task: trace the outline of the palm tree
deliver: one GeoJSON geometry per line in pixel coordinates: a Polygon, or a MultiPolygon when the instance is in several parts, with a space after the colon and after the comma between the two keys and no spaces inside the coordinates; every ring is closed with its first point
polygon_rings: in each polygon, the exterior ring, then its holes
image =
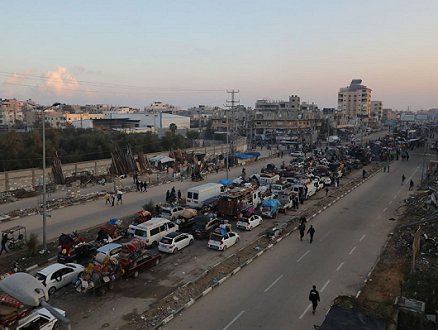
{"type": "Polygon", "coordinates": [[[171,123],[169,126],[170,132],[171,130],[172,135],[174,135],[177,129],[177,125],[175,123],[171,123]]]}

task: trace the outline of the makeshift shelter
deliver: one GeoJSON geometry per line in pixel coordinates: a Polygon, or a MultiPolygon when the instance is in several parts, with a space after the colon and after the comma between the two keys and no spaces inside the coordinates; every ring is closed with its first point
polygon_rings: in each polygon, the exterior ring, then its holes
{"type": "Polygon", "coordinates": [[[149,158],[149,162],[153,164],[154,164],[155,167],[159,167],[162,165],[170,163],[175,162],[175,159],[165,155],[158,155],[151,158],[149,158]]]}
{"type": "Polygon", "coordinates": [[[323,323],[320,327],[320,330],[352,330],[350,329],[359,330],[385,330],[385,325],[383,321],[367,316],[353,310],[335,305],[333,305],[327,314],[325,319],[323,323]]]}

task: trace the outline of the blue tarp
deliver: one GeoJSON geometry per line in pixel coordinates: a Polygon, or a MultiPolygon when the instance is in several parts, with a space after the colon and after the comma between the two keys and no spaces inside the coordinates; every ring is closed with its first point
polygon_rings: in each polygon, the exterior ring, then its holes
{"type": "Polygon", "coordinates": [[[252,155],[256,157],[258,157],[262,154],[258,152],[248,152],[245,154],[250,155],[252,155]]]}
{"type": "Polygon", "coordinates": [[[231,184],[234,182],[230,180],[222,180],[217,183],[221,184],[225,185],[223,186],[231,184]]]}
{"type": "Polygon", "coordinates": [[[247,159],[255,157],[254,155],[242,154],[235,154],[233,155],[237,158],[243,159],[247,159]]]}
{"type": "Polygon", "coordinates": [[[119,219],[113,218],[109,220],[109,224],[113,225],[117,225],[116,224],[118,220],[119,219]]]}

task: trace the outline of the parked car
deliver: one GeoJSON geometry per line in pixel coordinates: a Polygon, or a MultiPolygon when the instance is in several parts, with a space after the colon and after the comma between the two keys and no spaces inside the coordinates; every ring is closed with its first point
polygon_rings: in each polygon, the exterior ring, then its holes
{"type": "Polygon", "coordinates": [[[263,220],[261,216],[257,215],[253,215],[248,218],[240,218],[237,222],[236,226],[239,228],[246,230],[251,230],[255,227],[261,224],[263,220]]]}
{"type": "Polygon", "coordinates": [[[138,259],[134,260],[125,259],[119,260],[119,263],[122,267],[125,272],[126,276],[130,276],[135,278],[139,276],[139,272],[142,270],[148,269],[159,264],[161,258],[162,258],[161,254],[157,253],[149,253],[145,252],[138,259]]]}
{"type": "Polygon", "coordinates": [[[168,206],[161,206],[161,212],[160,216],[167,219],[172,220],[176,219],[181,212],[184,211],[184,208],[180,206],[174,206],[176,207],[168,206]]]}
{"type": "Polygon", "coordinates": [[[207,216],[203,215],[199,215],[194,218],[194,223],[192,228],[194,235],[195,238],[205,238],[209,237],[209,234],[220,225],[220,220],[216,218],[211,218],[207,216]]]}
{"type": "Polygon", "coordinates": [[[314,183],[317,191],[318,191],[324,188],[324,183],[318,178],[314,178],[314,183]]]}
{"type": "Polygon", "coordinates": [[[303,157],[304,155],[302,151],[292,151],[294,152],[290,152],[290,156],[295,157],[303,157]]]}
{"type": "Polygon", "coordinates": [[[193,244],[194,239],[193,235],[186,233],[174,232],[169,234],[162,238],[160,242],[158,247],[159,251],[169,253],[176,253],[180,250],[189,245],[193,244]]]}
{"type": "Polygon", "coordinates": [[[100,252],[111,257],[115,257],[119,254],[122,249],[122,245],[118,243],[109,243],[98,248],[96,252],[98,253],[100,252]]]}
{"type": "MultiPolygon", "coordinates": [[[[49,330],[62,329],[56,317],[51,314],[46,308],[33,309],[29,314],[24,313],[24,316],[20,316],[17,312],[14,312],[12,317],[8,320],[3,318],[2,323],[7,324],[9,326],[1,329],[27,330],[35,329],[42,330],[49,330]]],[[[54,309],[62,315],[65,316],[65,311],[57,308],[54,309]]]]}
{"type": "Polygon", "coordinates": [[[330,185],[332,182],[331,178],[327,176],[323,176],[322,178],[321,176],[321,180],[324,184],[325,185],[330,185]]]}
{"type": "Polygon", "coordinates": [[[84,271],[84,267],[81,265],[73,263],[69,263],[65,264],[56,263],[37,272],[35,276],[48,290],[49,295],[55,294],[55,291],[71,283],[75,279],[76,279],[81,272],[84,271]]]}
{"type": "Polygon", "coordinates": [[[224,251],[229,247],[233,245],[239,241],[240,237],[237,233],[233,232],[229,232],[224,235],[222,235],[215,233],[211,234],[210,238],[208,242],[208,247],[214,249],[222,251],[224,251]]]}

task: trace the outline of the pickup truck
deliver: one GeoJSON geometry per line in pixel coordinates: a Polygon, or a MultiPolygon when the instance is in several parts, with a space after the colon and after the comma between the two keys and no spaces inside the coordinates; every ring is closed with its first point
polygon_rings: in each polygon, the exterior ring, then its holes
{"type": "Polygon", "coordinates": [[[276,218],[276,217],[281,206],[281,203],[276,199],[267,199],[262,202],[260,209],[262,214],[262,215],[271,218],[276,218]]]}
{"type": "MultiPolygon", "coordinates": [[[[60,325],[55,317],[45,308],[41,308],[32,310],[28,314],[27,311],[21,313],[19,317],[13,317],[9,323],[7,319],[1,323],[8,327],[4,329],[19,330],[37,329],[42,330],[51,330],[60,329],[60,325]]],[[[65,316],[65,311],[57,308],[56,309],[58,312],[65,316]]]]}
{"type": "Polygon", "coordinates": [[[290,191],[283,191],[285,192],[278,193],[277,196],[278,201],[281,203],[280,211],[282,212],[286,212],[286,210],[292,208],[293,206],[293,202],[294,194],[290,191]]]}

